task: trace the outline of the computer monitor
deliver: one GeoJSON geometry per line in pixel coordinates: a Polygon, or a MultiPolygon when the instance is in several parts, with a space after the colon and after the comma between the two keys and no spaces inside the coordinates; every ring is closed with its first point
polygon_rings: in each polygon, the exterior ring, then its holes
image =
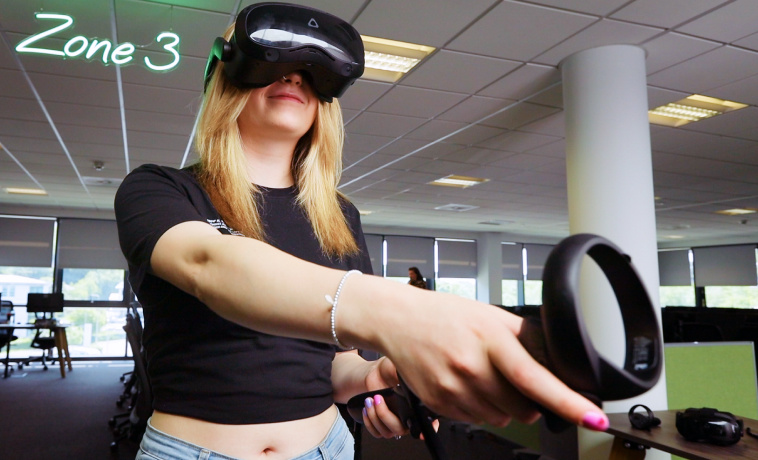
{"type": "Polygon", "coordinates": [[[43,313],[43,318],[48,313],[52,314],[56,312],[63,312],[64,302],[64,298],[62,293],[29,293],[27,299],[27,304],[26,308],[28,313],[43,313]]]}

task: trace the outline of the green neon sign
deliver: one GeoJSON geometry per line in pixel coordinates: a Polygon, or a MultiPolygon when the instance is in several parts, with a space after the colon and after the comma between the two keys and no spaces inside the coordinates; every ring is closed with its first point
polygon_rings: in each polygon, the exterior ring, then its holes
{"type": "MultiPolygon", "coordinates": [[[[62,21],[60,24],[28,37],[18,43],[15,49],[19,53],[50,55],[64,58],[72,58],[83,57],[88,60],[93,60],[98,54],[104,65],[111,63],[118,65],[124,65],[133,61],[136,48],[130,41],[115,45],[109,40],[89,39],[85,36],[79,35],[69,39],[61,49],[54,49],[41,47],[36,43],[45,38],[50,37],[73,26],[74,20],[70,15],[37,12],[35,15],[36,19],[62,21]]],[[[152,71],[170,71],[179,64],[180,56],[177,50],[180,42],[179,36],[171,32],[163,32],[157,35],[156,40],[167,54],[167,59],[163,62],[154,63],[148,56],[144,56],[144,65],[152,71]]]]}

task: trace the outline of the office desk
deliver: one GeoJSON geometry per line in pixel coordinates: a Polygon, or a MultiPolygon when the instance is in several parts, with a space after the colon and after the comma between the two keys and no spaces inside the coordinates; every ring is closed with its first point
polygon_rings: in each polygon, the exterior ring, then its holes
{"type": "MultiPolygon", "coordinates": [[[[731,446],[717,446],[709,444],[687,441],[677,431],[675,422],[677,410],[655,411],[655,416],[661,419],[661,425],[648,431],[635,429],[630,424],[627,413],[609,414],[610,426],[607,432],[615,437],[609,460],[637,460],[645,458],[646,450],[629,449],[623,445],[628,441],[677,455],[686,459],[701,460],[709,460],[713,459],[724,460],[758,460],[758,439],[752,438],[746,434],[739,442],[731,446]]],[[[743,420],[745,428],[750,427],[752,432],[758,431],[758,420],[749,419],[744,417],[737,417],[743,420]]]]}
{"type": "MultiPolygon", "coordinates": [[[[67,365],[70,372],[72,368],[66,333],[66,325],[44,326],[39,326],[32,324],[0,324],[0,329],[9,329],[12,336],[14,330],[19,329],[31,330],[48,329],[52,331],[58,353],[58,359],[60,366],[61,377],[65,379],[66,369],[67,365]]],[[[6,366],[4,377],[8,378],[8,373],[7,364],[9,363],[10,341],[7,346],[5,361],[6,366]]]]}

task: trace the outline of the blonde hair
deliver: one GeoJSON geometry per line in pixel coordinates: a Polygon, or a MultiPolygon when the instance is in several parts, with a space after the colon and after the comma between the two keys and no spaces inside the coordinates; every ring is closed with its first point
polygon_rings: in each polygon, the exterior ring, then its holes
{"type": "MultiPolygon", "coordinates": [[[[200,181],[221,216],[228,225],[246,236],[266,241],[265,230],[258,211],[258,202],[261,198],[260,190],[249,180],[237,119],[245,107],[250,91],[237,88],[222,76],[223,62],[218,62],[207,88],[198,121],[195,146],[200,158],[200,181]]],[[[344,140],[343,120],[339,104],[336,99],[331,104],[320,100],[313,127],[299,140],[294,153],[291,169],[298,190],[297,203],[305,212],[324,253],[330,256],[342,257],[359,251],[354,237],[342,211],[342,201],[348,201],[337,189],[342,171],[342,151],[344,140]]],[[[226,37],[232,33],[228,29],[226,37]]]]}

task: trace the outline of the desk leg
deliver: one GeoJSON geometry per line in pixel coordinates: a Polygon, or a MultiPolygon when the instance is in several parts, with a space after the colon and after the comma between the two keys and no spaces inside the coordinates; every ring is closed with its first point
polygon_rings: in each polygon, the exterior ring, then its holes
{"type": "Polygon", "coordinates": [[[72,369],[71,361],[68,346],[66,332],[65,328],[57,328],[55,331],[55,340],[56,346],[58,353],[58,357],[60,364],[61,377],[64,378],[66,373],[65,368],[67,364],[69,371],[73,370],[72,369]]]}
{"type": "Polygon", "coordinates": [[[62,349],[65,355],[65,357],[69,372],[73,370],[71,360],[67,339],[66,329],[61,327],[61,339],[62,349]]]}
{"type": "Polygon", "coordinates": [[[65,379],[65,360],[63,355],[62,346],[62,335],[59,330],[54,331],[55,337],[55,342],[58,354],[58,359],[60,366],[61,377],[65,379]]]}
{"type": "Polygon", "coordinates": [[[619,437],[615,437],[614,440],[609,458],[609,460],[643,460],[646,455],[646,449],[638,450],[640,449],[631,449],[624,446],[624,440],[619,437]]]}

